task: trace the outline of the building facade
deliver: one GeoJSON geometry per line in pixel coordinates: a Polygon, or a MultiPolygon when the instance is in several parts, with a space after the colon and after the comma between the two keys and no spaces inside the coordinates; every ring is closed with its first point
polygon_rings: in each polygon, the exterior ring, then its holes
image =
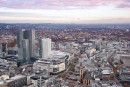
{"type": "Polygon", "coordinates": [[[18,56],[20,61],[21,60],[24,62],[28,62],[26,59],[30,60],[32,58],[30,57],[35,57],[35,46],[34,48],[35,44],[35,30],[26,30],[22,29],[24,30],[20,30],[17,36],[18,51],[18,56]],[[27,58],[25,58],[26,55],[27,58]]]}
{"type": "Polygon", "coordinates": [[[45,39],[41,39],[39,42],[39,44],[40,48],[39,46],[40,50],[39,53],[41,58],[47,58],[51,53],[51,39],[47,38],[43,38],[45,39]]]}

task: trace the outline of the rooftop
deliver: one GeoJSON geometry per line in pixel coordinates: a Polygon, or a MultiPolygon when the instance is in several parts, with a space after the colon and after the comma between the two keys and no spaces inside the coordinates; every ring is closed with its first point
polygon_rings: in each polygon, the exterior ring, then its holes
{"type": "Polygon", "coordinates": [[[15,75],[15,76],[6,81],[6,82],[10,82],[21,78],[26,77],[22,75],[15,75]]]}
{"type": "Polygon", "coordinates": [[[125,66],[130,66],[130,56],[121,56],[121,58],[120,56],[121,60],[125,66]]]}
{"type": "Polygon", "coordinates": [[[70,54],[66,52],[56,51],[53,50],[48,58],[59,58],[63,57],[67,55],[68,55],[70,54]]]}

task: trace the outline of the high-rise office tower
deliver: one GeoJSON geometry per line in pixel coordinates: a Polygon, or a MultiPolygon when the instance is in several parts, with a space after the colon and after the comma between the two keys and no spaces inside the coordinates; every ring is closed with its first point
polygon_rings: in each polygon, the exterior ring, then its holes
{"type": "Polygon", "coordinates": [[[47,38],[43,38],[45,39],[41,39],[39,42],[39,47],[40,45],[39,49],[40,47],[40,52],[39,53],[41,57],[42,58],[46,58],[50,55],[48,54],[51,54],[51,39],[47,38]]]}
{"type": "Polygon", "coordinates": [[[7,53],[7,43],[2,43],[1,45],[1,49],[2,57],[5,57],[7,53]]]}
{"type": "Polygon", "coordinates": [[[28,39],[24,39],[22,40],[23,50],[22,48],[23,52],[23,61],[25,62],[29,62],[30,61],[29,48],[29,40],[28,39]]]}
{"type": "MultiPolygon", "coordinates": [[[[27,53],[28,53],[29,57],[28,55],[29,58],[34,57],[35,57],[35,47],[34,49],[35,41],[35,30],[26,30],[22,29],[24,30],[20,30],[17,37],[18,46],[19,50],[18,51],[19,59],[25,61],[24,54],[25,54],[24,49],[25,51],[24,46],[27,47],[27,43],[28,45],[28,49],[29,49],[27,53]],[[28,41],[27,42],[27,40],[28,40],[28,41]],[[25,45],[25,43],[26,43],[26,44],[25,45]]],[[[27,50],[27,49],[26,48],[26,50],[27,50]]]]}
{"type": "Polygon", "coordinates": [[[24,36],[24,31],[26,30],[23,29],[19,31],[17,35],[17,40],[18,48],[22,48],[22,40],[24,39],[23,34],[24,36]]]}
{"type": "Polygon", "coordinates": [[[35,57],[35,30],[31,30],[33,31],[30,31],[30,39],[29,37],[30,43],[30,55],[31,57],[35,57]]]}
{"type": "Polygon", "coordinates": [[[7,43],[2,43],[2,52],[6,53],[7,51],[7,43]]]}
{"type": "Polygon", "coordinates": [[[29,39],[29,50],[30,54],[29,52],[30,56],[31,57],[35,57],[35,47],[34,49],[35,43],[35,30],[26,30],[24,33],[24,39],[29,39]]]}
{"type": "Polygon", "coordinates": [[[23,51],[22,40],[24,39],[23,36],[25,30],[23,29],[19,31],[17,35],[17,39],[18,51],[18,59],[24,61],[23,56],[23,51]]]}

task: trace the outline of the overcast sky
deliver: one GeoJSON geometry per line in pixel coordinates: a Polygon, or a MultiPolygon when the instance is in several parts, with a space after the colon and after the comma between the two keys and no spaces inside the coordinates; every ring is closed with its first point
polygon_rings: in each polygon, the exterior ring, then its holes
{"type": "Polygon", "coordinates": [[[83,24],[88,23],[130,23],[130,0],[0,0],[0,23],[79,23],[83,24]]]}

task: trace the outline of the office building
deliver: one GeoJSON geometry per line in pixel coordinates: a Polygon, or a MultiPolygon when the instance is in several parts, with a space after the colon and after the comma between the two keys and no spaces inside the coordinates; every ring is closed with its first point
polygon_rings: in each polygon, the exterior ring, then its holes
{"type": "Polygon", "coordinates": [[[40,48],[39,46],[40,50],[39,53],[41,58],[46,58],[50,55],[48,54],[51,54],[51,39],[47,38],[43,38],[45,39],[41,39],[39,42],[39,44],[40,48]]]}
{"type": "Polygon", "coordinates": [[[30,57],[35,57],[35,47],[34,49],[35,43],[35,30],[26,30],[25,32],[24,30],[23,37],[24,39],[28,39],[29,41],[29,50],[30,54],[29,52],[30,57]]]}
{"type": "Polygon", "coordinates": [[[2,43],[1,45],[1,49],[2,57],[5,57],[7,54],[7,43],[2,43]]]}
{"type": "Polygon", "coordinates": [[[51,74],[57,74],[65,70],[67,65],[68,65],[69,60],[70,62],[71,55],[70,54],[66,52],[56,51],[52,51],[50,55],[45,59],[41,59],[36,61],[33,65],[33,67],[34,71],[38,71],[39,70],[44,71],[44,72],[46,75],[51,74]]]}
{"type": "Polygon", "coordinates": [[[40,75],[35,74],[37,75],[31,77],[30,79],[33,85],[33,87],[48,87],[45,85],[47,85],[49,77],[40,75]]]}
{"type": "Polygon", "coordinates": [[[29,60],[33,57],[35,57],[35,47],[34,49],[35,41],[35,30],[26,30],[22,29],[24,30],[20,30],[17,37],[18,50],[18,54],[19,60],[21,60],[25,62],[25,61],[28,62],[28,60],[29,60]]]}
{"type": "Polygon", "coordinates": [[[27,77],[22,75],[16,75],[13,77],[9,78],[9,76],[7,75],[3,75],[1,76],[0,77],[0,87],[22,87],[26,85],[27,85],[27,77]]]}
{"type": "Polygon", "coordinates": [[[24,62],[29,62],[30,61],[29,48],[29,40],[28,39],[24,39],[22,42],[23,46],[23,58],[24,62]]]}
{"type": "Polygon", "coordinates": [[[30,57],[35,57],[35,46],[34,48],[35,44],[35,30],[29,30],[29,45],[30,57]]]}

